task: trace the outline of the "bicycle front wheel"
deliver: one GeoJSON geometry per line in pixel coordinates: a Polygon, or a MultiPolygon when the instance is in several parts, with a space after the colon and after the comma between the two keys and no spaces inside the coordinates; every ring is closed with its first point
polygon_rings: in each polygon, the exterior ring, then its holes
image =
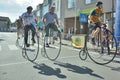
{"type": "MultiPolygon", "coordinates": [[[[117,47],[115,38],[113,34],[108,30],[107,31],[107,37],[104,37],[106,36],[102,34],[104,34],[103,31],[100,31],[99,35],[97,36],[100,36],[95,39],[95,44],[92,44],[90,41],[90,39],[88,40],[87,45],[88,51],[88,55],[92,61],[98,64],[102,65],[110,63],[112,60],[113,62],[114,57],[115,58],[117,51],[117,47]]],[[[91,37],[91,35],[90,35],[86,38],[91,37]]]]}
{"type": "Polygon", "coordinates": [[[25,54],[28,60],[33,62],[34,61],[36,60],[39,52],[39,36],[38,38],[37,33],[34,38],[35,39],[35,43],[32,39],[32,33],[29,32],[28,39],[28,44],[31,46],[27,47],[28,46],[24,45],[23,52],[25,52],[25,54]]]}
{"type": "Polygon", "coordinates": [[[49,36],[49,40],[48,38],[49,42],[49,44],[48,42],[49,46],[46,45],[46,40],[45,39],[47,38],[44,38],[44,49],[45,55],[48,59],[53,61],[57,59],[60,53],[61,49],[61,33],[58,33],[56,37],[52,36],[54,35],[49,36]]]}

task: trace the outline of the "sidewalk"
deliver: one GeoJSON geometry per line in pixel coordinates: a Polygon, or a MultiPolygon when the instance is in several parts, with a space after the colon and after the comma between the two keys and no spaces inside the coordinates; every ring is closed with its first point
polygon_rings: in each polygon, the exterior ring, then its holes
{"type": "Polygon", "coordinates": [[[68,40],[62,39],[62,45],[74,48],[75,49],[81,49],[76,47],[75,48],[72,44],[72,41],[70,40],[68,40]]]}
{"type": "Polygon", "coordinates": [[[62,39],[62,45],[69,46],[69,47],[73,47],[72,44],[71,40],[68,40],[62,39]]]}

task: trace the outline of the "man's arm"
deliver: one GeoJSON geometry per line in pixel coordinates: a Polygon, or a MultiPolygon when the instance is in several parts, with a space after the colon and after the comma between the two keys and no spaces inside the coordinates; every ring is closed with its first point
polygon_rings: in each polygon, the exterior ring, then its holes
{"type": "Polygon", "coordinates": [[[58,27],[60,27],[58,19],[56,19],[56,24],[57,22],[58,27]]]}
{"type": "Polygon", "coordinates": [[[33,18],[36,24],[37,27],[38,24],[38,20],[37,20],[35,15],[33,13],[33,18]]]}
{"type": "Polygon", "coordinates": [[[104,23],[104,17],[103,19],[104,15],[102,14],[104,14],[101,10],[100,18],[99,16],[99,21],[102,23],[104,23]]]}
{"type": "Polygon", "coordinates": [[[21,23],[22,23],[23,26],[23,20],[21,16],[19,18],[21,23]]]}
{"type": "Polygon", "coordinates": [[[56,22],[58,26],[59,27],[60,27],[57,14],[56,15],[56,22]]]}
{"type": "Polygon", "coordinates": [[[45,22],[45,18],[43,17],[42,21],[45,26],[46,26],[45,22]]]}

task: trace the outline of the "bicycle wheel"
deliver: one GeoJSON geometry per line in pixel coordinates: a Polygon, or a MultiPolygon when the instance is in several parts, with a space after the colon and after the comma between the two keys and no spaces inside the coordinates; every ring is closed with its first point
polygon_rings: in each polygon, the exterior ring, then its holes
{"type": "Polygon", "coordinates": [[[16,41],[16,46],[22,49],[22,48],[24,44],[24,35],[22,34],[20,34],[18,39],[16,41]]]}
{"type": "Polygon", "coordinates": [[[34,39],[35,38],[36,43],[33,43],[32,38],[32,32],[30,30],[28,33],[28,44],[30,44],[29,48],[28,46],[27,48],[24,44],[24,50],[22,51],[24,51],[26,56],[28,60],[33,62],[34,61],[35,61],[38,55],[39,51],[39,38],[36,32],[34,39]]]}
{"type": "Polygon", "coordinates": [[[25,51],[25,45],[23,45],[22,50],[22,54],[23,58],[27,59],[27,57],[25,51]]]}
{"type": "Polygon", "coordinates": [[[40,45],[39,46],[41,50],[41,54],[43,57],[47,57],[45,56],[44,45],[44,31],[42,29],[41,32],[40,30],[38,34],[39,38],[39,43],[40,45]]]}
{"type": "Polygon", "coordinates": [[[50,30],[49,39],[48,38],[49,42],[49,46],[50,47],[46,46],[45,38],[44,41],[44,48],[45,54],[48,59],[53,61],[57,59],[60,53],[61,49],[61,33],[57,32],[56,31],[56,35],[55,37],[54,32],[51,28],[50,30]]]}
{"type": "MultiPolygon", "coordinates": [[[[90,43],[90,39],[89,42],[87,42],[88,54],[88,55],[92,61],[98,64],[102,65],[110,63],[112,60],[113,62],[113,60],[115,57],[117,52],[117,48],[116,41],[114,36],[110,31],[106,29],[107,31],[108,36],[107,34],[107,36],[103,35],[104,33],[101,29],[100,32],[98,36],[100,37],[96,39],[95,38],[95,43],[97,44],[94,45],[90,43]]],[[[91,37],[90,34],[89,37],[91,37]]]]}
{"type": "Polygon", "coordinates": [[[79,53],[79,56],[81,60],[86,60],[87,58],[87,51],[85,49],[81,49],[79,53]]]}

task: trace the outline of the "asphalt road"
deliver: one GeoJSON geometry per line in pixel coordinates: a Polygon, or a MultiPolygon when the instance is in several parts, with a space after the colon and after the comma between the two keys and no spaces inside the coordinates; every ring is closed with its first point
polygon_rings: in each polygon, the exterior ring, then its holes
{"type": "Polygon", "coordinates": [[[0,80],[120,80],[120,61],[119,56],[116,57],[114,61],[109,64],[105,65],[99,65],[92,62],[89,58],[85,61],[80,60],[79,55],[79,49],[77,49],[67,46],[63,45],[62,48],[61,53],[57,60],[55,61],[51,61],[44,57],[42,57],[40,51],[37,60],[33,63],[32,63],[22,57],[22,50],[15,46],[16,38],[16,33],[14,33],[0,32],[0,80]]]}

